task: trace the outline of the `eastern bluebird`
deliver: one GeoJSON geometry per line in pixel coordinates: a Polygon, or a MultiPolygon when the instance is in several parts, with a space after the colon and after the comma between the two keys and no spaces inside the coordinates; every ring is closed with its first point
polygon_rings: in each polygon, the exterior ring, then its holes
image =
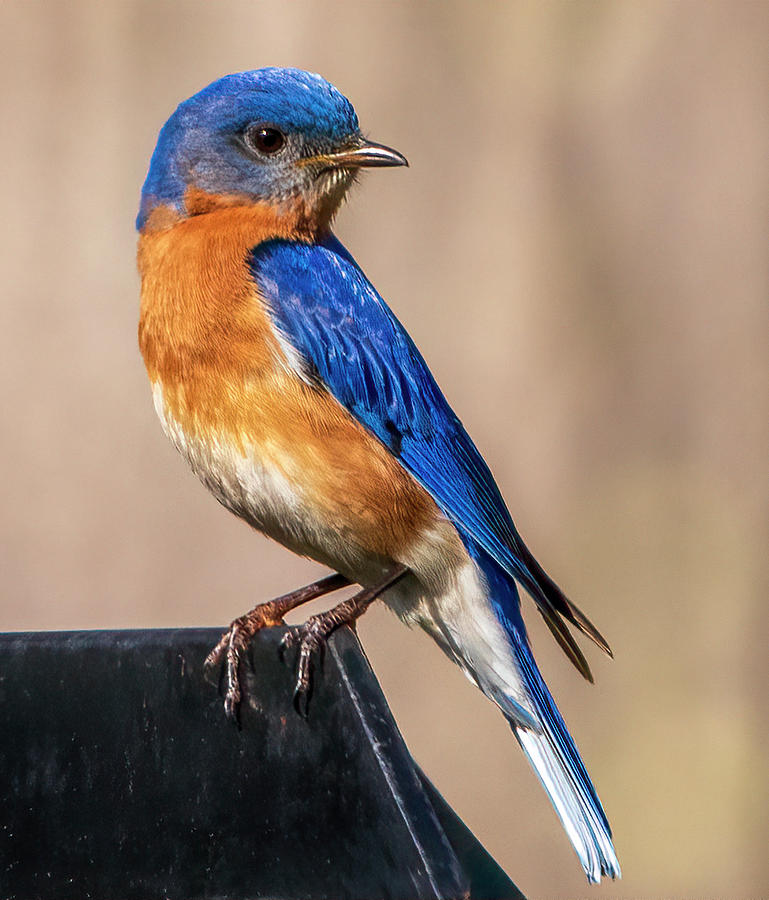
{"type": "Polygon", "coordinates": [[[408,165],[401,153],[363,138],[352,104],[320,76],[295,69],[267,68],[223,77],[180,105],[161,130],[140,200],[138,261],[142,282],[139,340],[163,429],[203,482],[224,506],[282,544],[333,569],[334,575],[267,603],[234,621],[208,660],[227,662],[227,713],[235,714],[240,697],[238,666],[244,649],[258,628],[283,623],[283,615],[299,604],[354,582],[362,589],[350,599],[288,631],[284,643],[298,645],[296,698],[306,706],[314,653],[337,626],[352,622],[379,596],[407,623],[420,625],[502,711],[552,801],[590,881],[620,874],[607,819],[580,757],[533,658],[521,613],[517,583],[527,590],[562,649],[586,679],[593,681],[588,664],[565,623],[570,623],[610,654],[606,640],[542,569],[518,533],[488,467],[444,397],[413,341],[330,228],[334,216],[360,168],[408,165]]]}

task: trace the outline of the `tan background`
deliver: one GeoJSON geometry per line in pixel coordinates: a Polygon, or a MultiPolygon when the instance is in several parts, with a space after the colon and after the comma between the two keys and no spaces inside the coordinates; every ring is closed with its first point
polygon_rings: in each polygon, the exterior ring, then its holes
{"type": "Polygon", "coordinates": [[[370,175],[339,218],[338,232],[411,331],[491,466],[524,534],[546,566],[607,634],[617,655],[613,664],[589,649],[599,683],[583,685],[529,611],[539,660],[580,745],[613,823],[625,880],[589,890],[554,815],[501,717],[422,635],[410,633],[382,609],[372,611],[361,626],[363,640],[414,755],[479,837],[530,897],[769,897],[767,646],[769,503],[769,4],[736,2],[452,3],[4,2],[0,11],[2,94],[3,301],[0,307],[0,369],[2,373],[0,560],[3,582],[0,629],[221,625],[247,606],[312,578],[318,570],[252,533],[205,494],[160,433],[136,345],[137,290],[132,221],[155,134],[176,103],[222,74],[272,63],[320,71],[351,97],[369,134],[406,152],[412,168],[370,175]]]}

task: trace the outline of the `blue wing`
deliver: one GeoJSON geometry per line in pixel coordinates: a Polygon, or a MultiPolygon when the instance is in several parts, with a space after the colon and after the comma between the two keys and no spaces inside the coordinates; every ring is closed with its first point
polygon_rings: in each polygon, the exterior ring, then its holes
{"type": "Polygon", "coordinates": [[[363,426],[380,439],[429,493],[465,539],[473,541],[529,592],[559,643],[583,675],[592,681],[587,662],[560,617],[564,616],[608,652],[608,645],[590,622],[543,571],[519,536],[487,465],[445,399],[413,341],[343,246],[331,237],[322,246],[275,240],[258,245],[250,254],[250,271],[272,314],[274,324],[303,359],[306,376],[320,381],[363,426]]]}

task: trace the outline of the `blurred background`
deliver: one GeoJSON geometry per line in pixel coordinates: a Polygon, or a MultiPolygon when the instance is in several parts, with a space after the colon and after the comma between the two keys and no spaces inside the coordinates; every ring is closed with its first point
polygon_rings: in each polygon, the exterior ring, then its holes
{"type": "Polygon", "coordinates": [[[614,662],[587,648],[598,683],[582,683],[525,602],[538,659],[587,762],[614,827],[624,880],[589,889],[556,818],[502,718],[422,634],[411,633],[383,609],[373,609],[360,624],[361,637],[413,755],[467,823],[530,898],[769,897],[769,679],[769,99],[769,4],[737,2],[165,2],[31,2],[0,7],[2,94],[3,301],[0,306],[2,630],[222,625],[254,603],[316,578],[319,569],[260,537],[218,506],[187,470],[159,429],[136,342],[138,299],[133,218],[156,133],[177,103],[224,73],[274,64],[318,70],[353,100],[367,134],[406,153],[412,168],[369,175],[339,217],[337,232],[411,332],[496,476],[522,532],[544,565],[611,640],[614,662]]]}

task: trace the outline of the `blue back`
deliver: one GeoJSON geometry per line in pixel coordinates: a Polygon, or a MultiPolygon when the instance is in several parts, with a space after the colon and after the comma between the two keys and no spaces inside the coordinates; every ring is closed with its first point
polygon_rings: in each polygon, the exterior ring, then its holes
{"type": "Polygon", "coordinates": [[[443,395],[411,338],[346,250],[334,237],[319,246],[279,240],[266,242],[253,250],[250,263],[252,275],[269,305],[276,325],[307,363],[305,375],[319,377],[339,401],[400,460],[406,469],[426,488],[446,516],[454,523],[461,535],[471,538],[507,572],[533,591],[538,591],[534,573],[530,571],[520,547],[524,547],[487,465],[443,395]]]}

